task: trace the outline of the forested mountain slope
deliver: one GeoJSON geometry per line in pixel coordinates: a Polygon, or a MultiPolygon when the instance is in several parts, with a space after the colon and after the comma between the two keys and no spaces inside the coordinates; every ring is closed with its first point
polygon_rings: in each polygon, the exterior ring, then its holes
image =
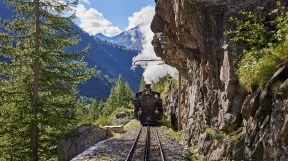
{"type": "MultiPolygon", "coordinates": [[[[93,37],[84,32],[83,31],[80,35],[82,41],[78,44],[80,49],[90,43],[91,47],[87,54],[85,58],[89,65],[91,67],[96,65],[98,70],[102,71],[101,72],[100,78],[93,78],[84,85],[79,86],[80,90],[80,94],[85,95],[86,91],[92,94],[96,91],[97,93],[101,91],[102,92],[108,92],[104,95],[106,96],[109,94],[111,86],[111,79],[117,80],[118,76],[121,74],[123,80],[128,82],[130,86],[133,91],[137,91],[139,87],[139,83],[142,75],[143,69],[138,68],[134,71],[130,69],[132,64],[132,58],[136,55],[138,51],[127,49],[125,47],[114,44],[107,42],[101,40],[93,37]],[[97,88],[93,87],[97,85],[97,88]],[[101,82],[101,80],[105,82],[101,82]]],[[[116,82],[114,80],[113,84],[116,82]]]]}
{"type": "MultiPolygon", "coordinates": [[[[133,72],[131,69],[132,59],[139,51],[127,49],[123,46],[116,45],[89,35],[89,34],[81,30],[77,25],[73,25],[73,27],[76,31],[80,33],[78,38],[82,40],[75,48],[74,46],[75,51],[79,51],[85,48],[89,43],[91,46],[84,59],[88,64],[89,67],[97,66],[97,76],[92,78],[85,83],[78,86],[79,90],[79,95],[83,96],[96,98],[100,99],[109,95],[111,87],[114,85],[119,75],[122,75],[123,80],[127,81],[133,91],[137,91],[138,89],[143,70],[139,68],[133,72]]],[[[4,4],[0,2],[0,17],[3,19],[9,19],[13,16],[13,11],[4,4]]]]}

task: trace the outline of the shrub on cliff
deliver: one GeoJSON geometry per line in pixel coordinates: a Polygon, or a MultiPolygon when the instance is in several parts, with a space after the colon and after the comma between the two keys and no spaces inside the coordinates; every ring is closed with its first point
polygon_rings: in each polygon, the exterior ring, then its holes
{"type": "Polygon", "coordinates": [[[172,77],[168,74],[166,74],[166,75],[160,78],[159,79],[158,81],[154,82],[153,83],[153,90],[161,93],[161,97],[165,99],[168,95],[168,93],[170,89],[171,88],[176,89],[177,87],[177,83],[178,83],[176,79],[172,77]]]}
{"type": "Polygon", "coordinates": [[[270,15],[276,15],[273,21],[266,22],[262,17],[258,17],[252,14],[252,12],[241,11],[240,14],[245,16],[245,20],[240,20],[236,18],[231,18],[229,19],[237,25],[236,29],[234,30],[227,31],[226,34],[234,34],[233,41],[238,42],[244,42],[245,46],[242,58],[239,63],[238,75],[240,83],[244,88],[249,89],[255,86],[263,87],[277,69],[286,64],[287,64],[288,50],[288,28],[287,24],[288,20],[288,14],[283,7],[282,9],[279,3],[279,9],[272,11],[270,15]]]}

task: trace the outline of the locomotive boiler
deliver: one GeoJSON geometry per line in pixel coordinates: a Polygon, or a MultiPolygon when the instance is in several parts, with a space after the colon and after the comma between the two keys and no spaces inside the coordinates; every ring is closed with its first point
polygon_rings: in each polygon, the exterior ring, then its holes
{"type": "Polygon", "coordinates": [[[146,87],[144,91],[136,93],[135,95],[134,104],[134,117],[141,122],[142,125],[157,124],[158,120],[160,120],[161,119],[163,115],[162,100],[160,97],[160,93],[151,90],[151,84],[146,84],[146,87]]]}

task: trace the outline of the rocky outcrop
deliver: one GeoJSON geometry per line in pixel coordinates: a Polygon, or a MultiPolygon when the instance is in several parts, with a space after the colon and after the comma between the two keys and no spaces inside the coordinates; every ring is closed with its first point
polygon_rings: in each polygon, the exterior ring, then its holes
{"type": "Polygon", "coordinates": [[[84,151],[107,137],[107,133],[104,129],[97,127],[99,126],[94,127],[90,126],[81,126],[77,128],[77,136],[75,137],[63,140],[60,141],[57,146],[58,154],[58,160],[61,161],[67,161],[72,159],[76,156],[84,151]]]}
{"type": "MultiPolygon", "coordinates": [[[[157,56],[161,57],[168,64],[177,68],[183,79],[181,92],[182,108],[181,123],[183,130],[182,139],[198,153],[208,160],[287,160],[288,148],[288,109],[288,101],[287,96],[284,91],[287,91],[287,66],[277,72],[266,85],[264,89],[249,94],[239,86],[238,80],[235,71],[239,57],[243,50],[242,45],[230,41],[230,37],[223,33],[234,26],[228,20],[230,16],[241,18],[237,12],[241,10],[252,10],[255,14],[264,15],[276,8],[276,0],[246,0],[242,1],[236,0],[156,0],[156,12],[152,23],[151,28],[155,35],[152,43],[157,56]],[[272,87],[276,85],[277,80],[283,82],[276,91],[272,92],[272,87]]],[[[178,120],[177,104],[175,99],[169,99],[171,106],[166,106],[166,111],[170,112],[171,120],[178,120]]]]}

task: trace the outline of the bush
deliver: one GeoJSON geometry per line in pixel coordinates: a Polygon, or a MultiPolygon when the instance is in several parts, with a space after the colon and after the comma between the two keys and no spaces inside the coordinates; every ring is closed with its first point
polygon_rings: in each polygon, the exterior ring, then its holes
{"type": "Polygon", "coordinates": [[[110,125],[111,123],[109,117],[108,117],[101,115],[95,122],[96,124],[104,126],[106,125],[110,125]]]}
{"type": "Polygon", "coordinates": [[[161,93],[161,98],[164,99],[168,96],[169,84],[172,83],[172,88],[176,89],[177,87],[177,85],[178,81],[174,78],[172,77],[168,74],[167,74],[163,77],[159,78],[160,79],[156,82],[153,82],[153,90],[158,92],[161,93]]]}
{"type": "Polygon", "coordinates": [[[168,128],[165,126],[161,126],[164,130],[164,134],[166,134],[172,137],[176,142],[180,143],[181,139],[181,136],[183,132],[183,130],[178,131],[174,131],[172,128],[168,128]]]}
{"type": "Polygon", "coordinates": [[[129,122],[132,118],[133,114],[132,115],[133,111],[134,110],[123,108],[125,107],[120,107],[122,108],[117,108],[116,110],[111,113],[111,115],[107,116],[101,115],[95,122],[95,123],[103,126],[110,125],[124,125],[129,122]],[[126,113],[126,117],[122,119],[116,119],[116,115],[121,112],[125,112],[126,113]]]}
{"type": "Polygon", "coordinates": [[[234,41],[244,41],[245,46],[246,50],[244,50],[242,59],[239,63],[239,68],[237,73],[239,78],[240,84],[245,88],[250,90],[257,86],[263,87],[275,72],[283,65],[287,64],[288,52],[288,28],[287,24],[288,20],[288,16],[287,12],[280,7],[278,15],[274,21],[276,28],[272,29],[264,25],[265,23],[259,18],[253,15],[252,12],[246,12],[242,11],[239,13],[246,17],[243,21],[236,18],[229,19],[235,23],[236,23],[236,29],[225,32],[225,34],[232,34],[236,35],[231,39],[234,41]]]}

